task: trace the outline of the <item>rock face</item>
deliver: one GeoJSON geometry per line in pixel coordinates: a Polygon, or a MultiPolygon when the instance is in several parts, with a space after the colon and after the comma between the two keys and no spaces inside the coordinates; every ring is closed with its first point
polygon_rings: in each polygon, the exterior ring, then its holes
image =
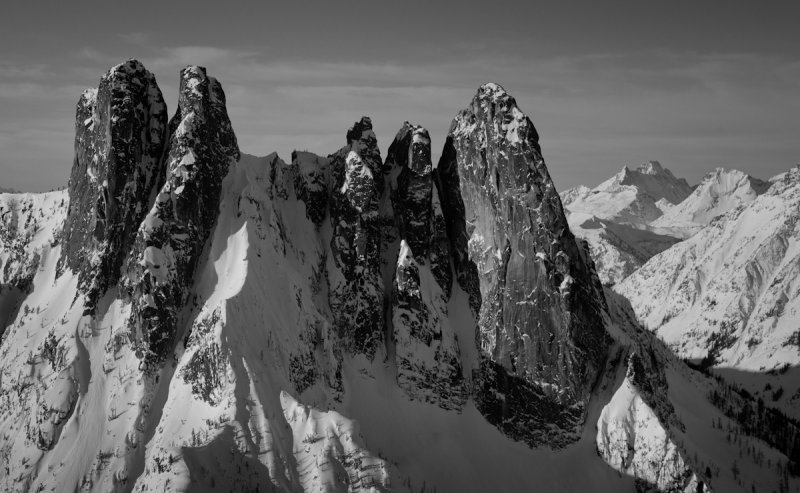
{"type": "Polygon", "coordinates": [[[69,185],[70,208],[63,232],[63,245],[60,269],[69,268],[79,274],[79,288],[87,297],[87,311],[93,311],[98,298],[110,287],[116,284],[123,262],[133,243],[139,225],[153,203],[153,193],[163,184],[165,168],[163,158],[167,141],[167,110],[154,76],[138,61],[130,60],[110,69],[102,78],[98,89],[85,91],[79,100],[76,117],[75,159],[69,185]]]}
{"type": "Polygon", "coordinates": [[[130,324],[137,352],[147,360],[163,360],[170,350],[176,334],[179,314],[186,303],[199,258],[217,217],[221,183],[231,164],[239,160],[239,149],[227,114],[225,96],[219,81],[207,76],[204,67],[190,66],[181,71],[178,109],[171,122],[166,181],[156,197],[155,203],[141,224],[128,262],[125,286],[132,301],[130,324]]]}
{"type": "MultiPolygon", "coordinates": [[[[392,222],[383,225],[392,230],[391,236],[400,240],[399,249],[391,252],[397,259],[392,285],[391,316],[399,385],[415,399],[433,402],[446,409],[460,409],[467,396],[460,357],[459,342],[448,318],[448,302],[452,294],[453,276],[451,269],[450,243],[440,198],[440,188],[431,160],[431,144],[428,132],[424,128],[405,122],[389,148],[384,168],[387,175],[387,190],[391,202],[384,205],[384,210],[389,209],[392,222]]],[[[396,243],[384,242],[387,248],[397,248],[396,243]]],[[[473,340],[467,340],[465,344],[474,344],[473,340]]]]}
{"type": "Polygon", "coordinates": [[[479,344],[482,357],[476,399],[479,410],[494,424],[510,436],[534,446],[546,444],[558,447],[573,441],[582,422],[591,387],[605,358],[607,342],[602,314],[604,301],[589,264],[569,230],[560,200],[544,163],[535,127],[518,108],[514,99],[496,84],[486,84],[480,88],[471,105],[457,115],[451,127],[442,160],[449,160],[439,167],[450,171],[457,168],[467,227],[469,256],[477,266],[482,303],[479,318],[479,344]]]}
{"type": "Polygon", "coordinates": [[[380,154],[370,118],[364,117],[347,132],[347,145],[329,157],[331,177],[329,213],[332,228],[331,249],[334,268],[330,274],[330,302],[335,330],[344,341],[348,352],[364,354],[371,360],[382,345],[384,329],[383,314],[384,287],[381,272],[379,207],[382,183],[380,154]]]}

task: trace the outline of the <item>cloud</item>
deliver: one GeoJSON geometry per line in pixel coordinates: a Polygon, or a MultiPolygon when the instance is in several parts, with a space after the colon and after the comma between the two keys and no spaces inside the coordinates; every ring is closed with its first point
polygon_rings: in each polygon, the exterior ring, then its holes
{"type": "MultiPolygon", "coordinates": [[[[646,159],[658,159],[695,182],[708,168],[722,164],[746,169],[768,159],[775,170],[798,159],[785,157],[800,151],[796,142],[800,61],[780,56],[655,51],[542,57],[514,52],[494,53],[484,44],[465,46],[431,60],[323,60],[282,58],[271,53],[197,45],[162,47],[146,45],[150,41],[134,32],[120,36],[130,44],[141,43],[140,58],[155,75],[172,112],[177,99],[178,71],[187,64],[203,65],[222,83],[227,95],[229,111],[243,151],[259,155],[277,150],[285,159],[294,148],[328,154],[344,144],[345,129],[364,113],[373,117],[381,147],[385,149],[404,119],[427,126],[432,135],[437,155],[453,115],[467,105],[479,84],[491,81],[504,85],[531,117],[542,136],[546,159],[559,188],[599,182],[623,165],[646,159]]],[[[68,170],[57,173],[41,173],[55,148],[70,156],[73,109],[82,86],[67,81],[95,85],[103,71],[126,58],[110,52],[86,49],[76,52],[70,64],[36,65],[0,61],[0,99],[19,116],[13,123],[29,129],[24,139],[12,140],[7,132],[2,149],[14,148],[15,159],[29,163],[34,155],[40,162],[29,166],[50,181],[39,188],[51,188],[66,180],[68,170]],[[42,123],[51,114],[65,131],[53,133],[42,123]]],[[[48,161],[62,160],[66,156],[52,155],[48,161]]],[[[764,177],[775,173],[755,170],[764,177]]],[[[3,163],[4,176],[10,176],[3,163]]]]}
{"type": "Polygon", "coordinates": [[[150,34],[143,32],[130,32],[128,33],[123,33],[119,34],[120,39],[121,39],[126,43],[134,45],[148,45],[150,38],[150,34]]]}
{"type": "Polygon", "coordinates": [[[96,49],[85,47],[76,52],[76,58],[91,62],[104,62],[108,57],[96,49]]]}

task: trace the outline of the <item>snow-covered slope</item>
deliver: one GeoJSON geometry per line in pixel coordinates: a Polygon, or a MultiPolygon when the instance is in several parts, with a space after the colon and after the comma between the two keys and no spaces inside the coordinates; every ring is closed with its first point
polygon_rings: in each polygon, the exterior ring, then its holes
{"type": "Polygon", "coordinates": [[[590,214],[576,212],[568,213],[567,218],[570,228],[575,236],[588,242],[597,269],[597,273],[601,281],[605,284],[613,284],[620,281],[632,273],[653,256],[667,249],[680,240],[671,236],[658,234],[645,229],[640,229],[624,224],[602,219],[590,214]]]}
{"type": "Polygon", "coordinates": [[[58,243],[68,206],[69,199],[66,189],[42,194],[20,193],[0,193],[0,267],[0,337],[10,319],[19,308],[21,301],[30,290],[36,273],[52,254],[53,249],[58,243]]]}
{"type": "Polygon", "coordinates": [[[767,190],[772,183],[759,180],[739,171],[719,168],[707,174],[699,185],[692,190],[684,180],[676,180],[670,171],[651,161],[634,171],[624,168],[619,174],[595,188],[577,187],[562,193],[561,197],[567,209],[570,227],[577,237],[588,241],[598,268],[598,274],[603,282],[613,284],[625,278],[651,258],[679,241],[695,234],[714,218],[740,205],[748,203],[767,190]]]}
{"type": "Polygon", "coordinates": [[[778,374],[796,365],[800,356],[798,337],[800,314],[800,188],[800,168],[794,168],[754,200],[712,220],[710,224],[692,237],[655,257],[617,287],[618,291],[629,298],[640,320],[663,339],[680,355],[687,358],[703,359],[720,367],[732,369],[728,373],[735,381],[746,383],[752,391],[756,385],[780,402],[787,402],[796,409],[800,400],[798,382],[793,377],[785,381],[778,374]],[[763,372],[772,372],[775,379],[754,377],[763,372]]]}
{"type": "Polygon", "coordinates": [[[768,370],[787,364],[794,365],[799,357],[795,334],[800,313],[800,221],[800,169],[795,168],[766,192],[747,205],[738,206],[725,215],[716,218],[696,235],[655,257],[617,287],[618,291],[629,298],[640,319],[685,357],[702,358],[710,354],[721,364],[754,371],[768,370]]]}
{"type": "Polygon", "coordinates": [[[795,468],[800,450],[800,424],[763,402],[757,403],[746,393],[688,367],[651,333],[640,328],[627,299],[606,288],[611,323],[608,328],[618,344],[612,360],[616,366],[615,393],[605,406],[598,421],[597,449],[607,462],[619,471],[636,476],[639,490],[649,491],[654,485],[658,491],[701,491],[699,483],[716,491],[794,491],[800,484],[788,470],[795,468]],[[786,456],[794,457],[792,464],[786,462],[786,456]]]}
{"type": "Polygon", "coordinates": [[[705,176],[689,197],[676,206],[668,209],[665,213],[650,224],[652,230],[682,238],[686,238],[694,234],[716,217],[740,205],[749,203],[769,188],[771,183],[760,180],[737,170],[730,170],[722,168],[717,168],[705,176]]]}
{"type": "MultiPolygon", "coordinates": [[[[5,490],[43,486],[45,491],[58,491],[61,484],[79,484],[90,490],[232,491],[272,485],[279,491],[329,491],[335,484],[352,489],[418,491],[423,487],[445,491],[521,491],[534,484],[549,491],[634,491],[633,475],[643,479],[638,484],[694,485],[697,472],[708,466],[714,473],[704,480],[727,492],[735,484],[727,457],[734,457],[739,446],[726,443],[723,429],[693,445],[688,433],[677,435],[652,411],[660,406],[636,389],[637,408],[621,417],[618,404],[632,395],[628,357],[611,358],[586,413],[587,427],[576,442],[556,454],[546,448],[532,449],[501,434],[469,400],[458,413],[410,396],[399,384],[398,368],[391,360],[345,357],[342,367],[343,400],[321,380],[302,390],[302,378],[324,371],[324,348],[314,349],[316,362],[304,363],[309,337],[331,320],[313,278],[328,241],[306,216],[308,210],[289,185],[309,155],[299,155],[295,164],[285,166],[275,154],[261,159],[243,155],[222,183],[219,219],[192,292],[198,304],[190,313],[191,334],[175,353],[175,362],[152,374],[144,373],[126,335],[129,305],[109,295],[100,302],[98,318],[83,315],[82,302],[70,306],[78,281],[72,274],[53,280],[57,255],[39,272],[28,304],[39,308],[17,319],[3,345],[3,359],[21,362],[21,376],[10,366],[3,367],[3,466],[10,468],[2,478],[5,490]],[[618,462],[620,439],[634,462],[618,462]],[[631,424],[638,439],[618,432],[631,424]],[[623,473],[622,477],[604,464],[603,458],[623,473]],[[44,324],[50,329],[27,332],[44,324]]],[[[681,363],[658,355],[667,364],[670,390],[688,403],[677,411],[688,426],[705,430],[713,418],[731,422],[707,403],[698,416],[694,407],[705,398],[702,387],[688,381],[681,363]]],[[[451,324],[471,326],[467,295],[456,285],[448,307],[451,324]]],[[[741,474],[749,482],[774,488],[771,474],[740,459],[741,474]]],[[[631,327],[617,322],[615,351],[635,351],[631,327]]],[[[783,456],[757,440],[754,444],[777,464],[783,456]]]]}
{"type": "Polygon", "coordinates": [[[601,280],[605,284],[613,284],[623,279],[654,255],[668,248],[679,240],[667,233],[652,232],[648,229],[650,223],[660,217],[691,194],[692,189],[685,180],[676,178],[671,171],[663,167],[656,161],[651,161],[633,169],[625,167],[613,177],[592,189],[582,185],[559,194],[565,207],[570,228],[576,236],[588,242],[601,280]]]}
{"type": "Polygon", "coordinates": [[[42,253],[29,258],[3,237],[4,265],[28,265],[14,298],[2,293],[2,302],[14,301],[0,345],[0,487],[4,491],[438,491],[611,491],[711,489],[730,492],[740,485],[777,491],[783,478],[770,470],[798,458],[791,448],[744,437],[728,443],[712,423],[739,426],[709,401],[718,384],[684,365],[639,328],[623,299],[600,287],[591,258],[571,233],[543,159],[534,126],[499,85],[486,84],[455,119],[438,166],[431,163],[431,140],[425,128],[405,123],[382,158],[370,119],[362,118],[347,131],[345,146],[327,157],[297,151],[288,165],[277,156],[255,157],[239,153],[220,83],[198,66],[182,70],[178,109],[165,134],[154,78],[135,60],[113,68],[101,81],[117,90],[104,112],[85,116],[97,99],[83,96],[77,112],[77,155],[68,194],[36,195],[20,211],[9,236],[42,253]],[[743,459],[736,473],[726,463],[746,444],[771,462],[743,459]],[[114,125],[142,130],[150,137],[130,140],[114,125]],[[28,218],[46,218],[36,229],[28,218]],[[495,181],[479,180],[490,169],[495,181]]]}
{"type": "Polygon", "coordinates": [[[676,178],[669,169],[664,168],[655,160],[641,165],[634,169],[623,167],[619,173],[592,189],[583,186],[567,190],[560,195],[564,205],[570,212],[588,214],[617,223],[630,225],[641,228],[659,217],[672,205],[678,204],[692,193],[692,187],[683,179],[676,178]]]}

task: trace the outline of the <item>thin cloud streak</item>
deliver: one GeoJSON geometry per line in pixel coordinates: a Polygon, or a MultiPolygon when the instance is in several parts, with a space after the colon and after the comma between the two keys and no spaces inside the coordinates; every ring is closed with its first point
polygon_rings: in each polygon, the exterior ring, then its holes
{"type": "MultiPolygon", "coordinates": [[[[189,63],[203,65],[224,84],[230,113],[243,151],[262,155],[276,150],[286,159],[294,148],[328,154],[344,144],[345,129],[363,113],[372,116],[383,149],[406,118],[429,128],[434,140],[434,153],[438,152],[453,115],[467,104],[479,84],[492,80],[505,86],[538,127],[548,163],[559,188],[599,182],[619,167],[635,160],[659,159],[677,173],[695,181],[717,164],[739,167],[761,176],[790,167],[793,162],[773,162],[765,174],[759,168],[757,151],[771,145],[785,153],[800,154],[798,147],[791,147],[791,136],[796,133],[800,62],[778,56],[657,52],[627,54],[605,53],[536,59],[485,52],[449,58],[443,63],[397,61],[365,62],[272,59],[257,52],[202,46],[152,47],[146,37],[131,33],[124,37],[143,46],[142,62],[155,73],[171,112],[177,99],[177,71],[189,63]]],[[[8,149],[14,146],[13,157],[24,162],[27,155],[45,156],[43,149],[60,149],[63,162],[72,162],[72,115],[81,87],[63,82],[83,80],[94,86],[108,67],[123,60],[88,48],[75,53],[74,62],[65,68],[0,62],[10,70],[0,72],[0,96],[31,115],[13,123],[28,127],[31,137],[13,142],[2,127],[4,156],[0,160],[1,169],[8,169],[8,149]],[[57,114],[64,131],[52,136],[42,122],[48,113],[57,114]]],[[[38,173],[51,179],[37,188],[51,188],[66,180],[68,173],[59,163],[58,172],[38,173]]],[[[9,183],[0,185],[23,187],[13,175],[3,174],[9,183]]],[[[31,163],[32,169],[47,169],[48,163],[31,163]]],[[[772,153],[763,158],[781,159],[772,153]]]]}

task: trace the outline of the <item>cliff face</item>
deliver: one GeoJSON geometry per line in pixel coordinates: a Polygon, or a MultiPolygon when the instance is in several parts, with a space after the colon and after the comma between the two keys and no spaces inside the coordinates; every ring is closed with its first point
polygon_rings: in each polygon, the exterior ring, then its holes
{"type": "Polygon", "coordinates": [[[98,299],[119,280],[121,266],[135,239],[139,225],[153,203],[154,195],[165,179],[164,155],[167,144],[167,109],[154,77],[139,61],[131,60],[111,68],[102,78],[98,89],[85,91],[78,102],[76,116],[75,157],[69,184],[69,211],[63,230],[63,243],[59,272],[67,267],[79,273],[79,289],[87,298],[86,312],[93,312],[98,299]]]}
{"type": "Polygon", "coordinates": [[[382,345],[384,328],[383,317],[383,305],[384,289],[381,273],[379,209],[382,182],[380,167],[380,153],[370,119],[364,117],[347,132],[347,145],[329,157],[331,174],[329,212],[332,233],[330,246],[334,267],[330,280],[331,288],[330,300],[335,329],[343,339],[349,352],[365,354],[371,360],[382,345]]]}
{"type": "MultiPolygon", "coordinates": [[[[470,106],[458,114],[452,125],[439,168],[451,175],[456,168],[465,213],[469,258],[476,264],[480,289],[479,342],[482,357],[477,399],[478,407],[485,416],[508,434],[532,445],[547,444],[561,446],[575,439],[574,431],[579,429],[590,390],[605,357],[607,342],[602,315],[604,302],[586,258],[569,230],[559,197],[546,168],[533,124],[517,107],[514,99],[497,85],[488,84],[481,87],[470,106]]],[[[464,288],[468,291],[474,283],[468,274],[459,276],[464,288]]]]}
{"type": "Polygon", "coordinates": [[[450,244],[438,186],[438,178],[431,161],[431,142],[427,129],[405,122],[389,148],[385,164],[387,199],[382,210],[390,219],[383,227],[392,232],[383,234],[393,238],[394,242],[385,242],[390,259],[396,259],[392,276],[391,319],[398,383],[406,393],[416,399],[436,403],[442,408],[460,410],[467,398],[467,388],[464,377],[459,344],[473,344],[473,338],[460,342],[450,321],[448,303],[451,299],[453,286],[450,244]]]}
{"type": "Polygon", "coordinates": [[[225,94],[217,80],[207,76],[204,67],[189,66],[181,71],[178,109],[170,124],[169,148],[166,163],[166,181],[159,191],[154,204],[142,221],[128,259],[126,277],[123,284],[132,302],[130,322],[132,339],[140,358],[156,361],[163,360],[173,348],[180,314],[188,300],[188,294],[201,253],[217,218],[221,184],[231,165],[239,160],[239,151],[226,109],[225,94]]]}

